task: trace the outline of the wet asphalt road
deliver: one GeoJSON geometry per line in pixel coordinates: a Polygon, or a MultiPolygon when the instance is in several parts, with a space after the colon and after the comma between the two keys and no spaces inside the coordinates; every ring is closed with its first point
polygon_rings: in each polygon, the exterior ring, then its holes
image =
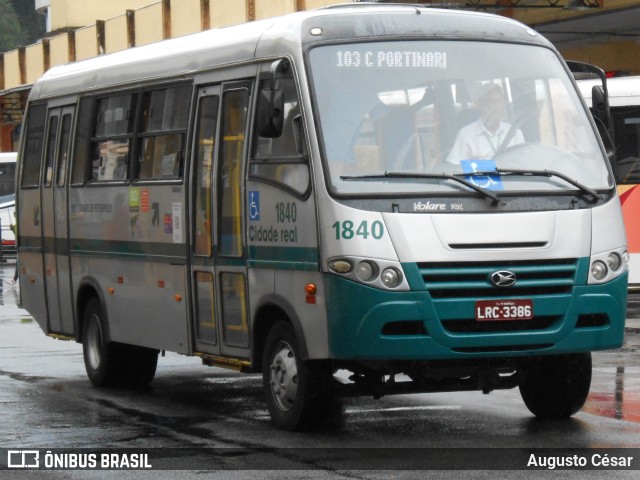
{"type": "MultiPolygon", "coordinates": [[[[14,266],[2,265],[0,273],[0,449],[68,449],[73,452],[126,448],[129,453],[154,449],[156,467],[176,469],[172,472],[134,472],[58,470],[54,471],[0,470],[0,477],[11,478],[183,478],[253,478],[458,478],[462,475],[477,478],[535,478],[547,472],[520,469],[516,471],[406,471],[416,467],[409,454],[438,456],[441,448],[456,449],[452,462],[464,460],[466,449],[491,448],[494,455],[518,455],[511,449],[568,448],[640,448],[640,334],[628,334],[623,349],[594,354],[594,372],[590,396],[583,410],[568,421],[548,422],[535,420],[523,404],[517,389],[490,393],[450,393],[392,396],[376,400],[369,398],[345,399],[344,411],[329,428],[313,433],[288,433],[272,429],[263,400],[260,377],[200,365],[199,359],[170,354],[160,358],[156,380],[143,390],[95,389],[85,376],[81,345],[46,337],[25,311],[16,306],[20,286],[9,285],[14,266]],[[373,450],[380,447],[401,448],[404,454],[385,459],[386,450],[373,450]]],[[[609,470],[605,471],[563,471],[563,478],[631,478],[637,477],[637,471],[609,470]]],[[[635,460],[640,469],[640,453],[635,460]]]]}

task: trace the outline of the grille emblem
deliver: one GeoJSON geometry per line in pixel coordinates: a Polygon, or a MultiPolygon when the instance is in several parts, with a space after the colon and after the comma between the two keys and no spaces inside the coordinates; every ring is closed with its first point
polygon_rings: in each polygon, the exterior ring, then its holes
{"type": "Polygon", "coordinates": [[[490,280],[493,285],[497,287],[509,287],[513,286],[516,282],[516,275],[512,272],[502,270],[504,271],[497,271],[491,274],[490,280]]]}

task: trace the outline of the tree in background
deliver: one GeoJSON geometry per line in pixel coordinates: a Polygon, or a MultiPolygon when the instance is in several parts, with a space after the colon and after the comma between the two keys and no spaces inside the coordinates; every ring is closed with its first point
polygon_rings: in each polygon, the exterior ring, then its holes
{"type": "Polygon", "coordinates": [[[13,6],[16,13],[20,21],[22,27],[27,37],[27,44],[31,44],[46,36],[46,20],[44,16],[37,13],[35,9],[35,5],[33,0],[11,0],[10,2],[13,6]]]}
{"type": "Polygon", "coordinates": [[[37,14],[33,0],[0,0],[0,52],[5,52],[34,43],[45,35],[46,31],[44,17],[37,14]]]}
{"type": "Polygon", "coordinates": [[[10,0],[0,0],[0,52],[5,52],[26,44],[27,40],[27,36],[16,13],[13,5],[10,0]]]}

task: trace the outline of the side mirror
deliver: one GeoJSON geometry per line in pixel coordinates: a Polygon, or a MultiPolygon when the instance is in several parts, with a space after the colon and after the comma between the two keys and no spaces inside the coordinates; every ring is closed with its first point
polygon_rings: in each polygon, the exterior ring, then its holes
{"type": "Polygon", "coordinates": [[[259,94],[258,103],[258,132],[260,136],[267,138],[276,138],[282,136],[284,121],[284,96],[282,91],[275,88],[278,75],[289,72],[290,68],[289,62],[285,59],[275,60],[271,65],[270,72],[271,88],[262,89],[259,94]]]}
{"type": "Polygon", "coordinates": [[[592,87],[592,103],[591,112],[599,134],[601,138],[610,162],[612,166],[616,156],[615,147],[613,140],[613,127],[610,114],[610,110],[607,91],[603,86],[596,85],[592,87]]]}
{"type": "Polygon", "coordinates": [[[602,86],[597,85],[592,87],[592,113],[595,118],[598,118],[608,129],[609,117],[608,113],[609,111],[608,101],[602,86]]]}
{"type": "Polygon", "coordinates": [[[259,94],[257,111],[258,133],[261,137],[270,138],[276,138],[282,135],[284,123],[284,96],[282,91],[277,89],[270,88],[261,90],[259,94]]]}
{"type": "MultiPolygon", "coordinates": [[[[608,132],[608,138],[613,138],[613,127],[610,114],[610,107],[608,97],[607,77],[604,71],[598,67],[581,62],[573,61],[566,61],[568,66],[576,79],[588,78],[592,78],[596,77],[600,79],[602,85],[595,85],[592,89],[592,103],[591,112],[594,119],[599,119],[608,132]]],[[[598,126],[599,131],[602,127],[598,126]]]]}

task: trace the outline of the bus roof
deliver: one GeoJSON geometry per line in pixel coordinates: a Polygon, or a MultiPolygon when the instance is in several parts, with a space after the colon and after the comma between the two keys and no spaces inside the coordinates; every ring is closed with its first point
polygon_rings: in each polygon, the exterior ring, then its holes
{"type": "MultiPolygon", "coordinates": [[[[640,76],[630,76],[626,77],[618,77],[607,79],[607,86],[610,106],[614,107],[623,106],[640,105],[640,76]]],[[[601,85],[600,80],[595,80],[590,79],[586,80],[579,80],[577,83],[584,98],[590,104],[592,87],[596,85],[601,85]]]]}
{"type": "Polygon", "coordinates": [[[498,15],[464,11],[427,8],[414,5],[382,4],[360,4],[356,3],[327,7],[198,33],[121,51],[55,67],[46,72],[35,84],[31,92],[30,100],[55,96],[76,94],[131,83],[149,81],[157,78],[178,77],[224,65],[237,64],[260,58],[268,58],[298,51],[302,45],[325,40],[350,41],[365,38],[375,40],[396,36],[413,39],[420,38],[434,38],[469,39],[489,41],[510,41],[541,44],[552,48],[550,42],[522,23],[498,15]],[[312,27],[321,27],[323,32],[321,36],[313,36],[308,33],[312,27]]]}

